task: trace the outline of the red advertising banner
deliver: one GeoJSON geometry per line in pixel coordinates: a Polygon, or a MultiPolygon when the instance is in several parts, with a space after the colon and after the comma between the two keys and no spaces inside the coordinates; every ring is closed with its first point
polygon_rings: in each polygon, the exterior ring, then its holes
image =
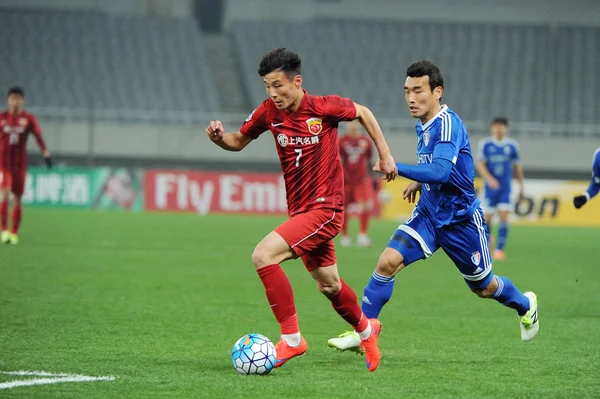
{"type": "MultiPolygon", "coordinates": [[[[145,202],[144,209],[148,211],[168,211],[191,212],[201,214],[214,213],[245,213],[283,215],[287,214],[287,207],[283,175],[275,173],[204,172],[172,170],[147,170],[144,179],[145,202]]],[[[378,215],[380,210],[376,200],[373,214],[378,215]]]]}

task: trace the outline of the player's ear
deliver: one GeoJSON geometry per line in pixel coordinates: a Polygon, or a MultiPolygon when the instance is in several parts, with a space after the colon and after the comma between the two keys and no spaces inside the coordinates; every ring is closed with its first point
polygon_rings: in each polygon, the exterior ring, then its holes
{"type": "Polygon", "coordinates": [[[434,89],[434,96],[438,102],[439,101],[440,101],[442,97],[443,93],[443,88],[440,86],[439,86],[434,89]]]}
{"type": "Polygon", "coordinates": [[[293,80],[296,87],[298,90],[302,85],[302,76],[300,75],[296,75],[293,80]]]}

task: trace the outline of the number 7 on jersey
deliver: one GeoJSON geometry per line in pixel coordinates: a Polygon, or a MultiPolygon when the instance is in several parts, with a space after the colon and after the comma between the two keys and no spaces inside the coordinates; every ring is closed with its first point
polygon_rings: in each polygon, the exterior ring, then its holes
{"type": "Polygon", "coordinates": [[[298,154],[296,158],[295,166],[298,167],[300,162],[300,158],[302,157],[302,149],[294,149],[294,151],[298,154]]]}

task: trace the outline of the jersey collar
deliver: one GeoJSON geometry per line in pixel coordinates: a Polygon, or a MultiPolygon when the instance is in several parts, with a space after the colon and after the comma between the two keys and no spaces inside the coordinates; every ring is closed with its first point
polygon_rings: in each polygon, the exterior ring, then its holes
{"type": "Polygon", "coordinates": [[[421,129],[424,130],[428,129],[433,123],[436,119],[440,117],[440,116],[443,112],[447,111],[448,108],[446,104],[444,104],[443,106],[442,104],[441,110],[432,118],[424,125],[420,122],[422,121],[417,122],[421,125],[421,129]]]}

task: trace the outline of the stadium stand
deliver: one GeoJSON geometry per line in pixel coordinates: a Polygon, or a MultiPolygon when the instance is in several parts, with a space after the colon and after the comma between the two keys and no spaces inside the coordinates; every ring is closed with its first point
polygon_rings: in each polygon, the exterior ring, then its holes
{"type": "Polygon", "coordinates": [[[102,110],[105,117],[118,119],[129,110],[167,114],[171,111],[216,111],[218,107],[218,92],[205,62],[201,36],[193,18],[183,19],[154,18],[131,16],[119,16],[106,13],[83,11],[12,10],[3,9],[0,15],[0,50],[6,62],[0,63],[0,81],[4,88],[18,83],[28,89],[28,103],[30,107],[52,107],[76,110],[93,108],[102,110]]]}
{"type": "Polygon", "coordinates": [[[557,28],[539,25],[509,25],[403,22],[315,20],[307,24],[241,22],[235,26],[234,35],[237,41],[252,98],[259,103],[265,96],[262,86],[256,78],[256,66],[259,55],[274,47],[287,46],[303,55],[305,83],[307,89],[319,94],[339,93],[369,105],[380,116],[397,118],[399,110],[404,110],[403,86],[405,68],[412,60],[428,57],[438,63],[444,73],[446,81],[446,100],[467,120],[487,120],[499,112],[509,116],[511,120],[532,122],[594,124],[600,123],[595,88],[600,87],[600,79],[595,71],[600,70],[600,58],[595,50],[600,43],[600,28],[566,27],[557,28]]]}

